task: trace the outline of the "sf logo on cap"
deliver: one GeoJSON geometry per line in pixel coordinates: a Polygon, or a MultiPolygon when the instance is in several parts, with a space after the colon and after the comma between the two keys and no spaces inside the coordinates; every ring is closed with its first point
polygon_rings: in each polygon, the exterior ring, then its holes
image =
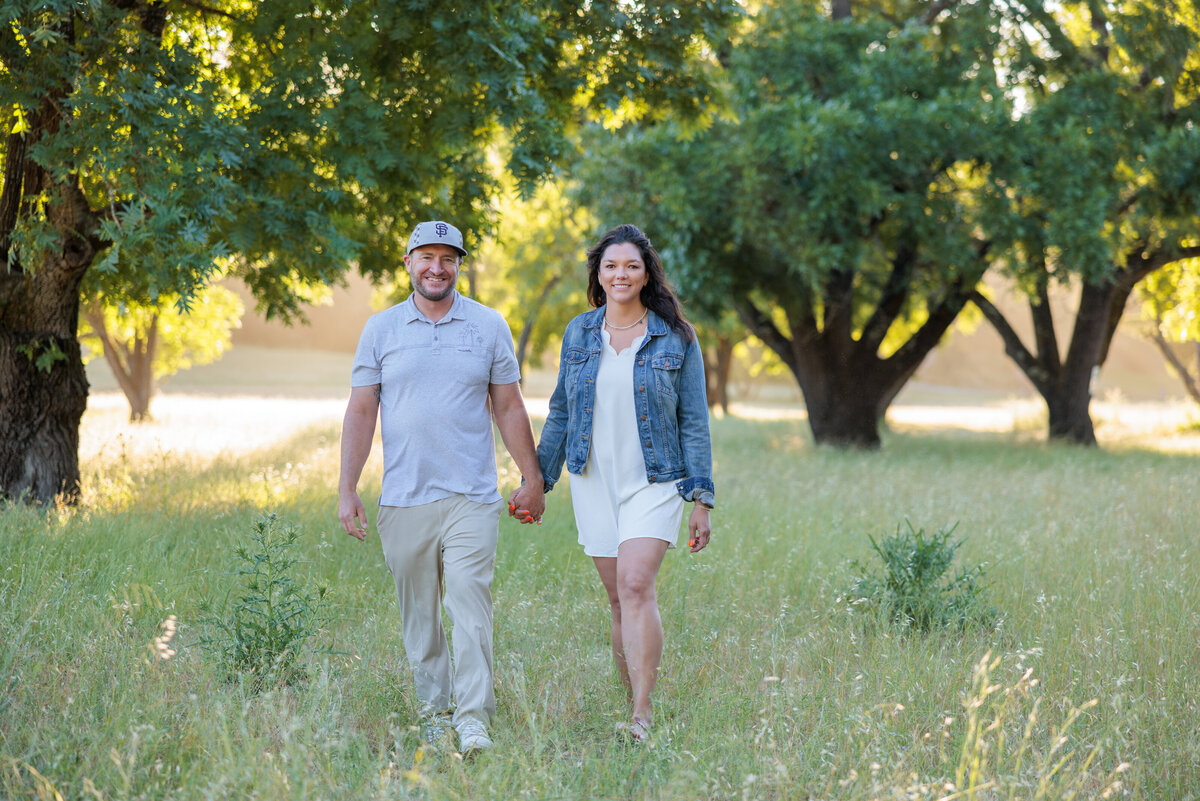
{"type": "Polygon", "coordinates": [[[448,233],[448,226],[443,223],[438,223],[435,227],[436,232],[439,237],[445,237],[448,233]]]}

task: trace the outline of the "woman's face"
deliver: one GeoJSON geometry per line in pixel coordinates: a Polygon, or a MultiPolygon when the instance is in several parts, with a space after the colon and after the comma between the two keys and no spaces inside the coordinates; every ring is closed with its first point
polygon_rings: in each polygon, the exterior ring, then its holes
{"type": "Polygon", "coordinates": [[[622,305],[640,302],[640,294],[648,279],[647,271],[639,249],[631,243],[611,244],[602,254],[598,271],[598,279],[609,304],[622,305]]]}

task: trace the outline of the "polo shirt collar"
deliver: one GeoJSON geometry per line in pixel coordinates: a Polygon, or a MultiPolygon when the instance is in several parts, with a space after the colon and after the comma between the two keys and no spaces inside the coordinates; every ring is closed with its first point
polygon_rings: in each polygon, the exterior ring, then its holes
{"type": "MultiPolygon", "coordinates": [[[[414,298],[416,294],[414,290],[400,305],[404,318],[404,323],[410,323],[418,320],[432,323],[416,306],[414,298]]],[[[440,319],[438,323],[455,319],[465,319],[463,296],[456,290],[454,290],[454,300],[452,306],[445,316],[440,319]]]]}

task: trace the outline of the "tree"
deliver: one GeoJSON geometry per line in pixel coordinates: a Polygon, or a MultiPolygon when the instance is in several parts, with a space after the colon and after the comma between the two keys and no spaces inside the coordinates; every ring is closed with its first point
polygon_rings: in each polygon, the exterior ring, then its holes
{"type": "Polygon", "coordinates": [[[1146,336],[1159,350],[1172,372],[1178,376],[1188,394],[1196,403],[1200,404],[1200,261],[1193,259],[1174,263],[1150,275],[1138,286],[1138,294],[1142,303],[1142,316],[1146,323],[1146,336]],[[1192,352],[1190,360],[1183,349],[1189,346],[1192,352]]]}
{"type": "Polygon", "coordinates": [[[451,217],[467,228],[483,227],[499,178],[485,156],[503,133],[509,142],[506,168],[528,187],[570,150],[572,130],[587,112],[627,115],[697,113],[709,89],[678,67],[720,29],[737,6],[728,0],[648,4],[555,2],[444,4],[415,9],[386,3],[219,0],[3,0],[0,4],[0,108],[15,110],[4,146],[0,218],[0,497],[46,501],[78,498],[78,425],[88,397],[77,335],[81,284],[89,270],[102,274],[105,300],[178,295],[184,307],[227,257],[268,315],[296,315],[296,287],[337,281],[351,264],[376,277],[395,269],[413,218],[451,217]]]}
{"type": "Polygon", "coordinates": [[[818,3],[767,3],[749,23],[737,46],[724,56],[731,112],[703,131],[667,124],[628,126],[592,161],[582,182],[587,200],[610,217],[645,218],[675,269],[683,293],[733,307],[747,328],[786,363],[803,392],[815,442],[843,446],[878,447],[878,423],[893,399],[948,329],[998,254],[984,231],[981,196],[1003,191],[990,179],[989,162],[1020,144],[1011,140],[1012,98],[1003,91],[1004,41],[1000,33],[1002,3],[856,4],[837,2],[826,16],[818,3]]]}
{"type": "Polygon", "coordinates": [[[482,300],[500,310],[513,329],[518,362],[523,368],[527,361],[538,364],[542,355],[561,334],[572,317],[588,308],[586,296],[586,251],[589,245],[588,238],[595,225],[586,209],[574,204],[558,181],[547,181],[526,199],[510,195],[498,216],[500,221],[493,237],[487,242],[478,259],[486,273],[482,300]]]}
{"type": "Polygon", "coordinates": [[[1090,414],[1091,389],[1134,288],[1149,275],[1200,253],[1200,132],[1196,128],[1200,97],[1200,19],[1171,3],[1064,3],[1053,13],[1032,2],[1020,8],[1020,29],[1028,34],[1017,84],[1031,105],[1018,122],[1028,146],[1019,159],[995,165],[997,177],[1008,189],[995,213],[1017,213],[1025,222],[1014,234],[1015,257],[1007,266],[1028,295],[1034,330],[1034,346],[1026,346],[1000,311],[979,293],[972,298],[1002,338],[1007,352],[1048,404],[1050,438],[1088,445],[1097,444],[1090,414]],[[1049,301],[1049,287],[1056,283],[1078,287],[1078,307],[1066,348],[1059,342],[1049,301]]]}
{"type": "Polygon", "coordinates": [[[235,198],[220,154],[238,151],[238,131],[221,105],[222,96],[203,75],[198,54],[168,30],[166,4],[46,2],[0,4],[1,107],[13,111],[4,148],[3,188],[0,192],[0,452],[0,497],[48,501],[60,496],[71,501],[78,494],[78,425],[86,405],[87,387],[77,335],[81,283],[87,270],[112,271],[121,253],[158,267],[150,281],[173,286],[185,298],[202,285],[221,246],[208,239],[220,209],[235,198]]]}
{"type": "Polygon", "coordinates": [[[705,368],[707,404],[711,408],[719,408],[727,416],[730,412],[729,384],[734,364],[737,345],[747,339],[749,335],[745,327],[732,310],[726,310],[722,313],[714,313],[710,310],[702,308],[699,316],[693,320],[697,324],[697,332],[701,346],[705,368]]]}
{"type": "Polygon", "coordinates": [[[82,322],[79,339],[104,357],[130,405],[130,422],[140,422],[150,419],[149,407],[160,379],[195,365],[206,364],[216,360],[230,347],[233,329],[240,327],[244,306],[236,294],[219,285],[211,285],[195,293],[187,311],[181,311],[178,297],[160,296],[157,302],[147,305],[107,305],[98,296],[84,300],[82,322]]]}

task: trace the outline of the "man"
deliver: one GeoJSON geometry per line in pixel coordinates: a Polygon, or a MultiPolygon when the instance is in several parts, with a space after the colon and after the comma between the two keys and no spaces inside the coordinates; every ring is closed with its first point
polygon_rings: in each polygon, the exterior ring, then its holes
{"type": "Polygon", "coordinates": [[[428,737],[435,738],[445,732],[443,720],[456,701],[452,720],[464,754],[493,747],[486,729],[494,712],[491,585],[503,501],[498,491],[491,411],[503,441],[526,480],[521,505],[537,521],[546,507],[531,427],[518,384],[519,372],[509,327],[498,313],[457,293],[455,286],[464,251],[462,232],[446,222],[432,221],[418,224],[409,239],[404,261],[414,290],[407,300],[368,319],[361,335],[352,372],[352,389],[343,424],[338,516],[346,532],[363,542],[369,522],[356,486],[371,449],[378,414],[381,424],[384,470],[377,526],[387,565],[394,578],[402,617],[403,640],[412,669],[428,737]],[[453,625],[453,669],[441,618],[443,606],[453,625]]]}

